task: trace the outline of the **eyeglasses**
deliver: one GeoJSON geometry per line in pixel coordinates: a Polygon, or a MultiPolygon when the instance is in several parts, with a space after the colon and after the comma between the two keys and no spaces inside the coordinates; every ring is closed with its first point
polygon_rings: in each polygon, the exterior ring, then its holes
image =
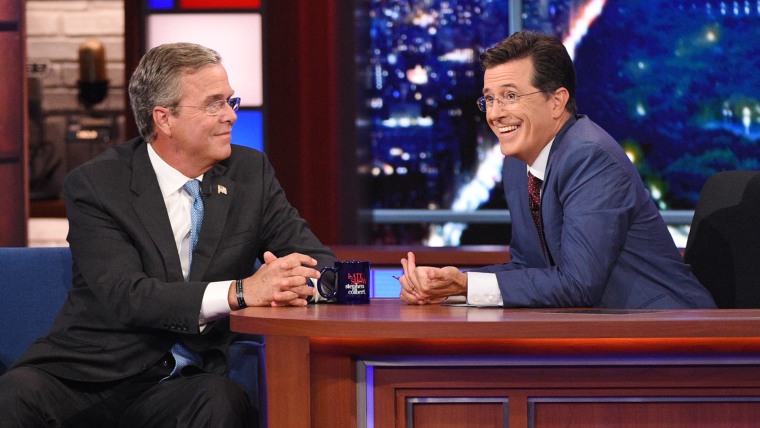
{"type": "Polygon", "coordinates": [[[476,102],[478,107],[480,111],[485,112],[489,109],[493,107],[495,101],[498,102],[499,106],[503,108],[506,108],[517,103],[520,98],[523,97],[543,92],[545,91],[536,91],[531,93],[523,94],[519,94],[512,92],[506,93],[503,99],[492,96],[493,95],[481,96],[476,102]]]}
{"type": "Polygon", "coordinates": [[[233,97],[226,100],[218,100],[201,107],[196,106],[184,105],[175,105],[176,108],[180,107],[184,107],[193,108],[203,111],[207,114],[213,116],[221,114],[225,104],[229,106],[233,111],[237,112],[240,106],[241,98],[239,97],[233,97]]]}

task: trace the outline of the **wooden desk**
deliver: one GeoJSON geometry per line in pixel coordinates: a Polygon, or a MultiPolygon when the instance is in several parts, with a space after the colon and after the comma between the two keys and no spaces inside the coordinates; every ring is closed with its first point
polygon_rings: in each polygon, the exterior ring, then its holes
{"type": "Polygon", "coordinates": [[[231,314],[232,330],[266,335],[266,362],[269,427],[361,427],[366,426],[385,427],[496,426],[500,427],[605,426],[721,426],[756,426],[760,408],[760,310],[633,311],[545,310],[477,308],[442,306],[408,306],[395,299],[376,299],[364,306],[315,305],[304,308],[248,308],[231,314]]]}
{"type": "Polygon", "coordinates": [[[345,260],[371,260],[373,267],[385,266],[400,267],[400,260],[406,257],[409,251],[415,252],[418,265],[444,266],[452,265],[462,268],[467,268],[508,262],[510,259],[508,246],[481,245],[483,246],[435,247],[415,246],[331,246],[338,259],[345,260]]]}

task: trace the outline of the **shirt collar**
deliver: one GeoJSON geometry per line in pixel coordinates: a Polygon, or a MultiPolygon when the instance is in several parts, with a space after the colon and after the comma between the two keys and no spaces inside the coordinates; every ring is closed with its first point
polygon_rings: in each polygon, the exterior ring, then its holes
{"type": "Polygon", "coordinates": [[[535,160],[532,164],[527,167],[529,173],[543,181],[545,177],[546,167],[547,169],[548,160],[552,145],[555,139],[556,138],[552,138],[552,140],[544,147],[535,160]]]}
{"type": "MultiPolygon", "coordinates": [[[[191,179],[185,176],[166,162],[157,154],[152,146],[149,142],[147,147],[150,160],[158,181],[162,194],[164,198],[182,188],[187,181],[191,179]]],[[[203,174],[195,178],[200,181],[203,181],[203,174]]]]}

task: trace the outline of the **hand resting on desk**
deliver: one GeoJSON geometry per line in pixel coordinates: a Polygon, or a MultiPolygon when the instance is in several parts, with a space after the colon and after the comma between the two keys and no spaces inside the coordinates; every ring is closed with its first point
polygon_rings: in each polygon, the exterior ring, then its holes
{"type": "Polygon", "coordinates": [[[408,252],[407,258],[401,260],[404,273],[399,279],[401,286],[400,300],[408,304],[415,304],[420,305],[441,303],[451,296],[467,296],[467,275],[455,267],[451,266],[440,268],[416,265],[414,252],[408,252]]]}

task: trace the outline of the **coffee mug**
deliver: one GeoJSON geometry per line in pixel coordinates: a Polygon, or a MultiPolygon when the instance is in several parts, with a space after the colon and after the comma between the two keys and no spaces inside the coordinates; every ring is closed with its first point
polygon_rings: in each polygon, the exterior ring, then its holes
{"type": "Polygon", "coordinates": [[[338,304],[366,304],[370,303],[369,291],[370,283],[370,261],[336,261],[333,267],[324,267],[321,271],[321,275],[317,282],[317,289],[321,296],[327,299],[335,299],[338,304]],[[322,283],[323,274],[327,271],[332,271],[335,273],[334,278],[334,291],[331,293],[327,293],[323,290],[322,283]]]}

